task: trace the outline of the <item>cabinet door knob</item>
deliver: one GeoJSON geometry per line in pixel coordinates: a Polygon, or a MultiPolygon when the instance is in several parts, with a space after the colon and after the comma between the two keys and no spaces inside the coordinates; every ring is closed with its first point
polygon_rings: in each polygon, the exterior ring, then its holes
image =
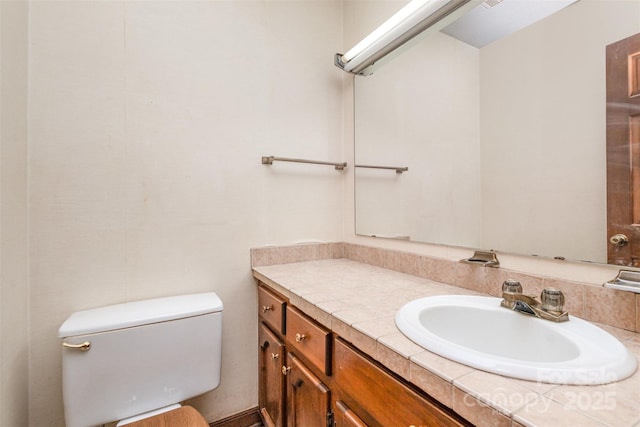
{"type": "Polygon", "coordinates": [[[296,333],[295,337],[295,341],[299,343],[305,340],[306,338],[305,334],[296,333]]]}
{"type": "Polygon", "coordinates": [[[262,311],[265,313],[271,310],[273,310],[273,306],[272,305],[268,306],[264,305],[262,307],[262,311]]]}
{"type": "Polygon", "coordinates": [[[271,359],[274,360],[278,359],[279,358],[279,354],[275,353],[272,353],[271,355],[271,359]]]}
{"type": "Polygon", "coordinates": [[[282,374],[286,376],[290,371],[291,369],[291,367],[289,367],[283,366],[282,369],[282,374]]]}

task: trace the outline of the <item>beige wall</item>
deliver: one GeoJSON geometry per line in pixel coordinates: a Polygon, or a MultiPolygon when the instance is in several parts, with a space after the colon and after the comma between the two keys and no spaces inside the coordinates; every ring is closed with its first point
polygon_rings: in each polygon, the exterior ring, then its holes
{"type": "Polygon", "coordinates": [[[0,426],[22,426],[28,423],[28,309],[27,170],[27,1],[0,1],[0,426]]]}
{"type": "Polygon", "coordinates": [[[342,239],[343,174],[328,167],[279,163],[261,166],[260,156],[269,155],[333,160],[342,157],[341,71],[332,65],[332,55],[341,49],[341,3],[337,1],[173,1],[127,2],[33,1],[30,6],[30,108],[31,300],[30,425],[63,425],[58,327],[71,312],[136,299],[215,290],[225,303],[221,387],[195,402],[209,420],[215,420],[257,405],[256,291],[250,272],[249,247],[270,244],[342,239]]]}

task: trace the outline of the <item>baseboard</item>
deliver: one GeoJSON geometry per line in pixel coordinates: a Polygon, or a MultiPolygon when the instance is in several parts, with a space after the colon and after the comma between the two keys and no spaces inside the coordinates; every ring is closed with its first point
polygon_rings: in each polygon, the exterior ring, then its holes
{"type": "Polygon", "coordinates": [[[244,411],[221,420],[210,423],[210,427],[251,427],[257,425],[263,425],[259,413],[258,406],[244,411]]]}

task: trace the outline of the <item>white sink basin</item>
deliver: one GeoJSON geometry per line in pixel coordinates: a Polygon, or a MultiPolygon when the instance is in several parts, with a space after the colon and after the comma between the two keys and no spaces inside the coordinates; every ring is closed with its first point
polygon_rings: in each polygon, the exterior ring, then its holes
{"type": "Polygon", "coordinates": [[[569,321],[557,323],[521,314],[500,306],[501,298],[470,296],[449,295],[422,298],[409,302],[396,313],[396,325],[410,339],[426,349],[444,357],[475,368],[505,376],[547,383],[593,385],[619,381],[633,374],[637,365],[636,359],[621,342],[605,331],[584,320],[571,316],[569,321]]]}

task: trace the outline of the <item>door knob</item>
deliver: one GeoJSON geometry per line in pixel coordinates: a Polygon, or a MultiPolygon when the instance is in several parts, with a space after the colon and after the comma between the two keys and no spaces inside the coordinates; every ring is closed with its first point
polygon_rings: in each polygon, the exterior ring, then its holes
{"type": "Polygon", "coordinates": [[[627,236],[623,234],[616,234],[612,236],[611,236],[609,240],[611,244],[620,247],[624,246],[629,243],[629,240],[627,236]]]}

